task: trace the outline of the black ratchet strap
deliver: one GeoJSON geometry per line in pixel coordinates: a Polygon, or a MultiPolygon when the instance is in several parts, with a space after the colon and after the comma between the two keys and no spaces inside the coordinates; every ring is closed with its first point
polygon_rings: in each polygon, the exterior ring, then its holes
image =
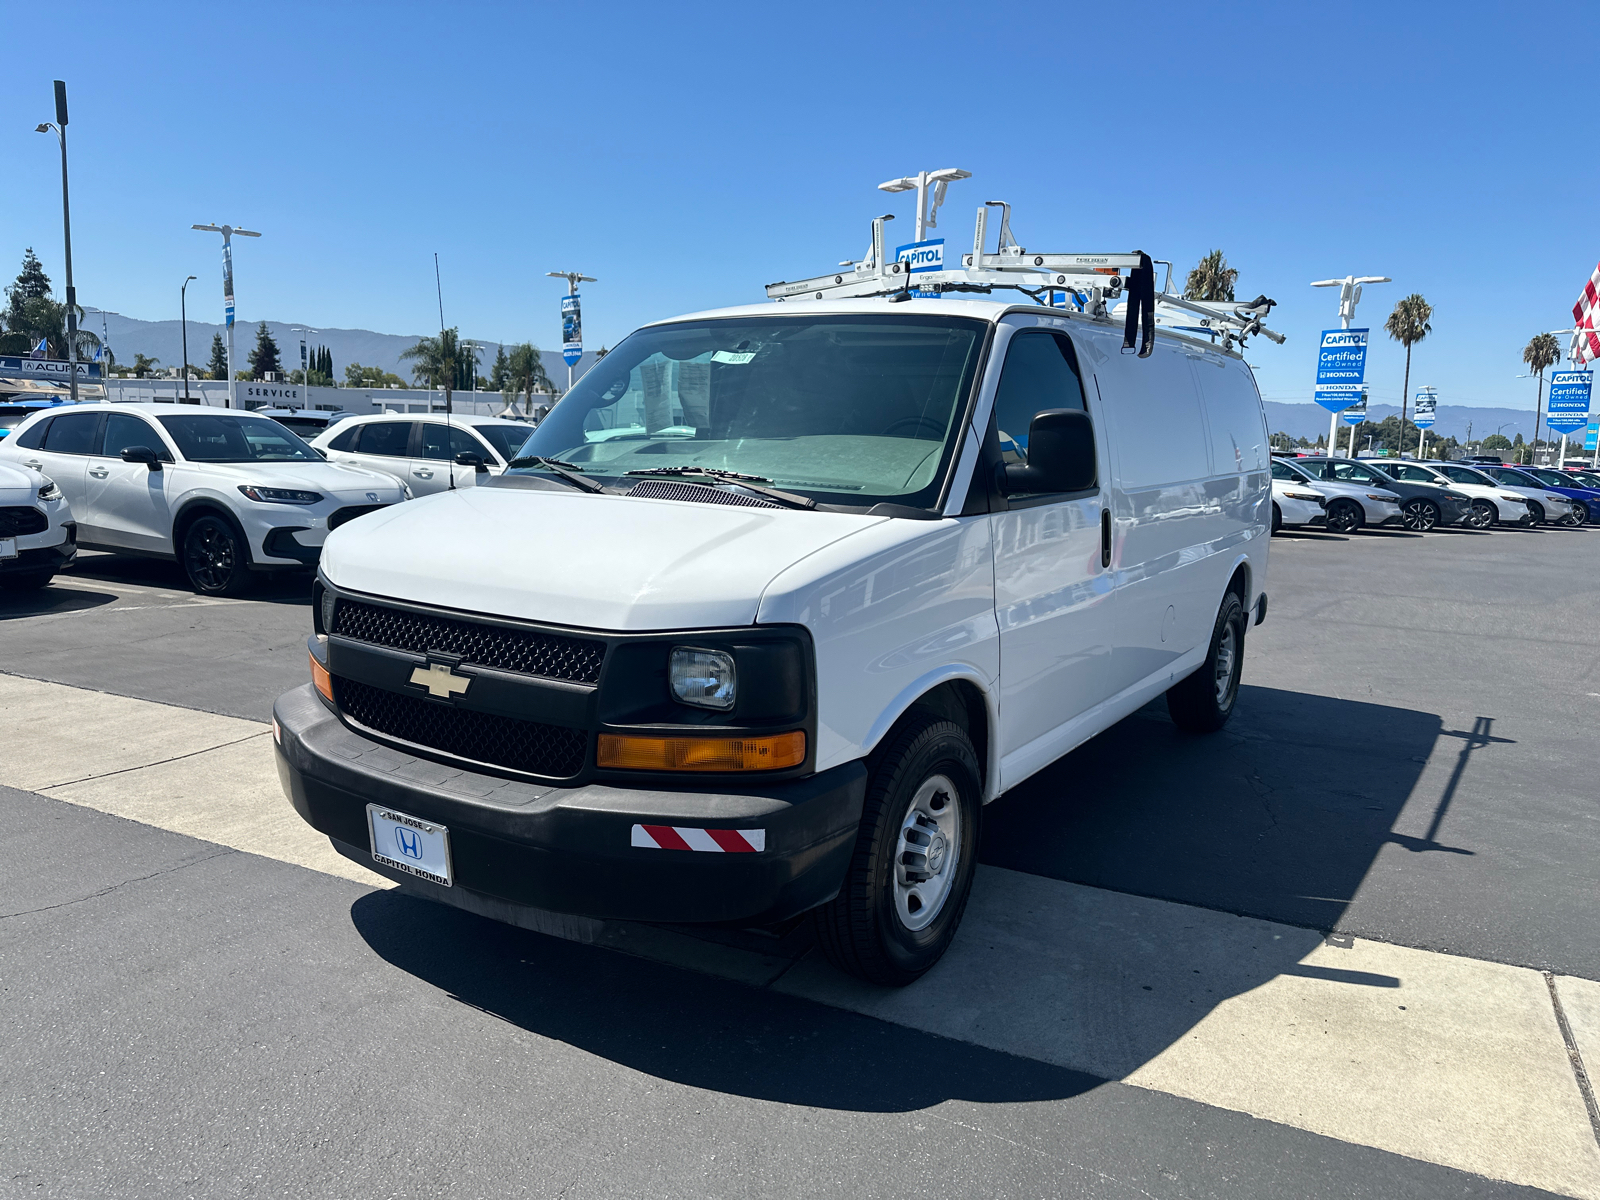
{"type": "Polygon", "coordinates": [[[1154,270],[1151,258],[1145,252],[1139,252],[1140,265],[1131,270],[1128,280],[1123,351],[1133,350],[1142,320],[1142,339],[1137,357],[1146,358],[1153,352],[1155,329],[1154,270]]]}

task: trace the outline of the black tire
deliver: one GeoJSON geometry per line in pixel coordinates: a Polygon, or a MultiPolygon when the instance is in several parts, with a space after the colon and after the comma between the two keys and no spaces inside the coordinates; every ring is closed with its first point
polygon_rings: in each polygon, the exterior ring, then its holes
{"type": "Polygon", "coordinates": [[[1329,504],[1326,527],[1331,531],[1343,534],[1351,534],[1360,529],[1364,523],[1364,514],[1359,505],[1348,499],[1342,499],[1329,504]]]}
{"type": "Polygon", "coordinates": [[[7,590],[20,591],[31,591],[41,589],[49,585],[55,574],[55,570],[45,570],[0,574],[0,586],[7,590]]]}
{"type": "Polygon", "coordinates": [[[237,596],[247,591],[252,581],[244,541],[233,525],[219,516],[207,513],[198,517],[186,527],[182,541],[181,562],[191,585],[198,594],[217,596],[237,596]]]}
{"type": "Polygon", "coordinates": [[[1536,501],[1529,499],[1528,505],[1532,518],[1532,524],[1535,527],[1545,524],[1547,520],[1547,515],[1546,511],[1542,505],[1536,501]]]}
{"type": "Polygon", "coordinates": [[[1272,505],[1272,515],[1271,532],[1275,534],[1281,530],[1283,526],[1283,522],[1279,505],[1274,501],[1272,505]]]}
{"type": "Polygon", "coordinates": [[[1227,723],[1234,709],[1241,680],[1247,619],[1244,605],[1237,593],[1229,591],[1225,597],[1217,617],[1206,658],[1199,669],[1167,690],[1166,697],[1170,717],[1179,728],[1192,733],[1208,733],[1218,731],[1227,723]]]}
{"type": "Polygon", "coordinates": [[[1440,518],[1440,510],[1434,502],[1420,498],[1413,498],[1402,505],[1401,511],[1402,523],[1407,530],[1413,532],[1430,532],[1438,523],[1440,518]]]}
{"type": "Polygon", "coordinates": [[[1467,520],[1468,527],[1475,529],[1489,529],[1496,523],[1497,511],[1494,505],[1487,501],[1480,500],[1473,503],[1471,514],[1467,520]]]}
{"type": "MultiPolygon", "coordinates": [[[[869,982],[889,986],[909,985],[937,963],[953,939],[967,902],[976,865],[981,807],[981,780],[977,758],[969,738],[959,726],[929,714],[917,714],[892,733],[882,751],[875,754],[856,845],[839,895],[812,915],[820,946],[833,966],[869,982]],[[959,832],[953,863],[941,827],[937,830],[940,868],[929,879],[948,874],[931,917],[920,929],[907,926],[920,918],[903,916],[899,908],[921,894],[904,877],[914,875],[917,858],[904,834],[925,788],[932,788],[932,798],[922,802],[949,814],[950,825],[959,832]],[[956,795],[943,791],[947,783],[956,795]]],[[[919,824],[910,832],[925,837],[919,824]]],[[[920,861],[924,867],[933,857],[931,853],[920,861]]]]}

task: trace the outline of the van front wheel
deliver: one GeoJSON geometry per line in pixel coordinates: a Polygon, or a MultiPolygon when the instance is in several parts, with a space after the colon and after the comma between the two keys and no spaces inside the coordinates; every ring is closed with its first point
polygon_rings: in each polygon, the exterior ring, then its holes
{"type": "Polygon", "coordinates": [[[838,897],[813,913],[819,943],[833,966],[870,982],[901,987],[916,980],[937,962],[953,940],[969,895],[976,862],[981,794],[979,767],[970,739],[957,724],[928,715],[912,720],[895,733],[872,769],[855,850],[838,897]]]}
{"type": "Polygon", "coordinates": [[[1170,717],[1178,727],[1189,732],[1206,733],[1219,731],[1230,718],[1236,702],[1242,671],[1245,634],[1247,623],[1243,603],[1235,592],[1228,592],[1218,615],[1206,658],[1199,669],[1167,690],[1166,697],[1170,717]]]}

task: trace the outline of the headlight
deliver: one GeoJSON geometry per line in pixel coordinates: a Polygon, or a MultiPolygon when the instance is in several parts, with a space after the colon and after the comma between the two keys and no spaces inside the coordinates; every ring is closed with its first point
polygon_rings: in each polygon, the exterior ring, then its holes
{"type": "Polygon", "coordinates": [[[52,502],[61,499],[62,493],[54,481],[46,477],[44,484],[38,490],[36,499],[46,502],[52,502]]]}
{"type": "Polygon", "coordinates": [[[312,491],[305,491],[243,485],[239,485],[239,491],[253,501],[264,503],[311,505],[321,502],[324,497],[319,493],[312,491]]]}
{"type": "Polygon", "coordinates": [[[735,665],[732,656],[725,652],[687,647],[673,647],[669,656],[669,681],[674,698],[688,705],[719,710],[729,710],[735,705],[736,689],[735,665]]]}
{"type": "Polygon", "coordinates": [[[1501,501],[1515,503],[1526,503],[1525,498],[1515,495],[1502,494],[1498,497],[1501,501]]]}
{"type": "Polygon", "coordinates": [[[1367,498],[1379,502],[1395,502],[1399,497],[1386,493],[1367,493],[1367,498]]]}
{"type": "Polygon", "coordinates": [[[1305,493],[1286,491],[1283,494],[1284,497],[1297,500],[1315,502],[1321,497],[1317,494],[1313,493],[1305,493]]]}

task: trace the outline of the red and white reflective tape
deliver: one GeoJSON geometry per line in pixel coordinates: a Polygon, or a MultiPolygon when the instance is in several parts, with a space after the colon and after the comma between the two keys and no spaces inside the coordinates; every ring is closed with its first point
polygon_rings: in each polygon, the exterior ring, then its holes
{"type": "Polygon", "coordinates": [[[631,845],[638,848],[685,850],[719,853],[738,853],[761,852],[765,849],[765,829],[715,829],[636,824],[632,826],[631,845]]]}

